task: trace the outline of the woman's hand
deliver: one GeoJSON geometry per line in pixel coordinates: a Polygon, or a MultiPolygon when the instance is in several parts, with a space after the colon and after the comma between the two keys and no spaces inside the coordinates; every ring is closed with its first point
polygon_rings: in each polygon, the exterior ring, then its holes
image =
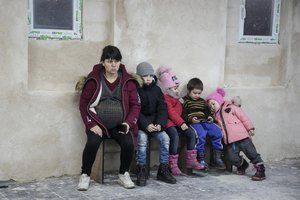
{"type": "Polygon", "coordinates": [[[90,129],[90,130],[101,137],[103,136],[103,132],[101,128],[97,125],[93,127],[90,129]]]}

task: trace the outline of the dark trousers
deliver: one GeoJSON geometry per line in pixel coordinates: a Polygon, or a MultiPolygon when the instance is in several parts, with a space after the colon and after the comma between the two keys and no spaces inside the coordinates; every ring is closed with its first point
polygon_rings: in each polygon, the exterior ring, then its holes
{"type": "Polygon", "coordinates": [[[172,126],[174,127],[170,127],[165,130],[168,135],[170,139],[170,143],[169,150],[170,155],[174,155],[178,154],[179,139],[179,135],[183,134],[187,139],[187,150],[191,150],[195,149],[196,136],[194,131],[190,128],[186,129],[188,130],[182,131],[180,128],[176,127],[172,126]]]}
{"type": "Polygon", "coordinates": [[[260,156],[260,154],[258,154],[254,145],[251,139],[247,138],[227,145],[226,144],[228,158],[231,164],[237,167],[241,166],[243,159],[241,155],[240,154],[241,151],[245,154],[252,164],[256,164],[262,162],[264,162],[263,161],[260,156]]]}
{"type": "MultiPolygon", "coordinates": [[[[119,144],[121,148],[120,159],[120,163],[119,174],[123,174],[127,171],[129,171],[129,168],[132,160],[134,147],[133,143],[133,139],[131,133],[126,134],[122,134],[118,133],[117,129],[113,129],[109,130],[112,139],[113,139],[119,144]]],[[[107,136],[100,137],[100,136],[96,134],[89,130],[87,132],[87,142],[84,149],[82,159],[82,174],[84,173],[90,176],[92,168],[92,166],[95,160],[98,149],[100,145],[104,139],[107,139],[107,136]]]]}

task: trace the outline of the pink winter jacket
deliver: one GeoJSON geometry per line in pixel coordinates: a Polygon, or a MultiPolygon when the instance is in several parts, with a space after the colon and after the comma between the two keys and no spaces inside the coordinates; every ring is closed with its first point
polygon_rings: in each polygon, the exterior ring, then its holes
{"type": "Polygon", "coordinates": [[[241,108],[235,105],[230,101],[225,101],[221,111],[221,107],[217,113],[215,113],[215,118],[222,130],[223,138],[225,144],[229,144],[246,138],[250,136],[248,133],[251,129],[255,129],[252,123],[248,117],[246,115],[241,108]],[[222,113],[224,120],[224,125],[221,118],[220,112],[222,112],[222,113]]]}

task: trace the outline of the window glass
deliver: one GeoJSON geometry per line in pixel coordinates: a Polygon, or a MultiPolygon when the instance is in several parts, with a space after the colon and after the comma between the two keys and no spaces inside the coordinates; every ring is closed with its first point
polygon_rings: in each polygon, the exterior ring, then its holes
{"type": "Polygon", "coordinates": [[[279,26],[280,8],[280,0],[241,0],[240,13],[240,35],[239,42],[260,43],[278,43],[279,26]]]}
{"type": "Polygon", "coordinates": [[[28,0],[28,19],[29,33],[29,37],[33,38],[42,39],[81,39],[81,16],[82,0],[28,0]]]}

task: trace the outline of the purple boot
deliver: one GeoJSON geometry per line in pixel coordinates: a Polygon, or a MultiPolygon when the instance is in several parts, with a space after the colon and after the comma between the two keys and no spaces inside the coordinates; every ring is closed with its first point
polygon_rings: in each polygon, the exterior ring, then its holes
{"type": "Polygon", "coordinates": [[[173,176],[178,176],[182,174],[182,173],[179,168],[178,165],[178,159],[179,155],[177,154],[175,155],[170,155],[169,157],[169,161],[171,172],[173,176]]]}
{"type": "Polygon", "coordinates": [[[189,169],[201,170],[205,168],[205,166],[204,166],[198,162],[196,158],[197,156],[197,151],[195,150],[186,150],[186,168],[189,169]]]}

